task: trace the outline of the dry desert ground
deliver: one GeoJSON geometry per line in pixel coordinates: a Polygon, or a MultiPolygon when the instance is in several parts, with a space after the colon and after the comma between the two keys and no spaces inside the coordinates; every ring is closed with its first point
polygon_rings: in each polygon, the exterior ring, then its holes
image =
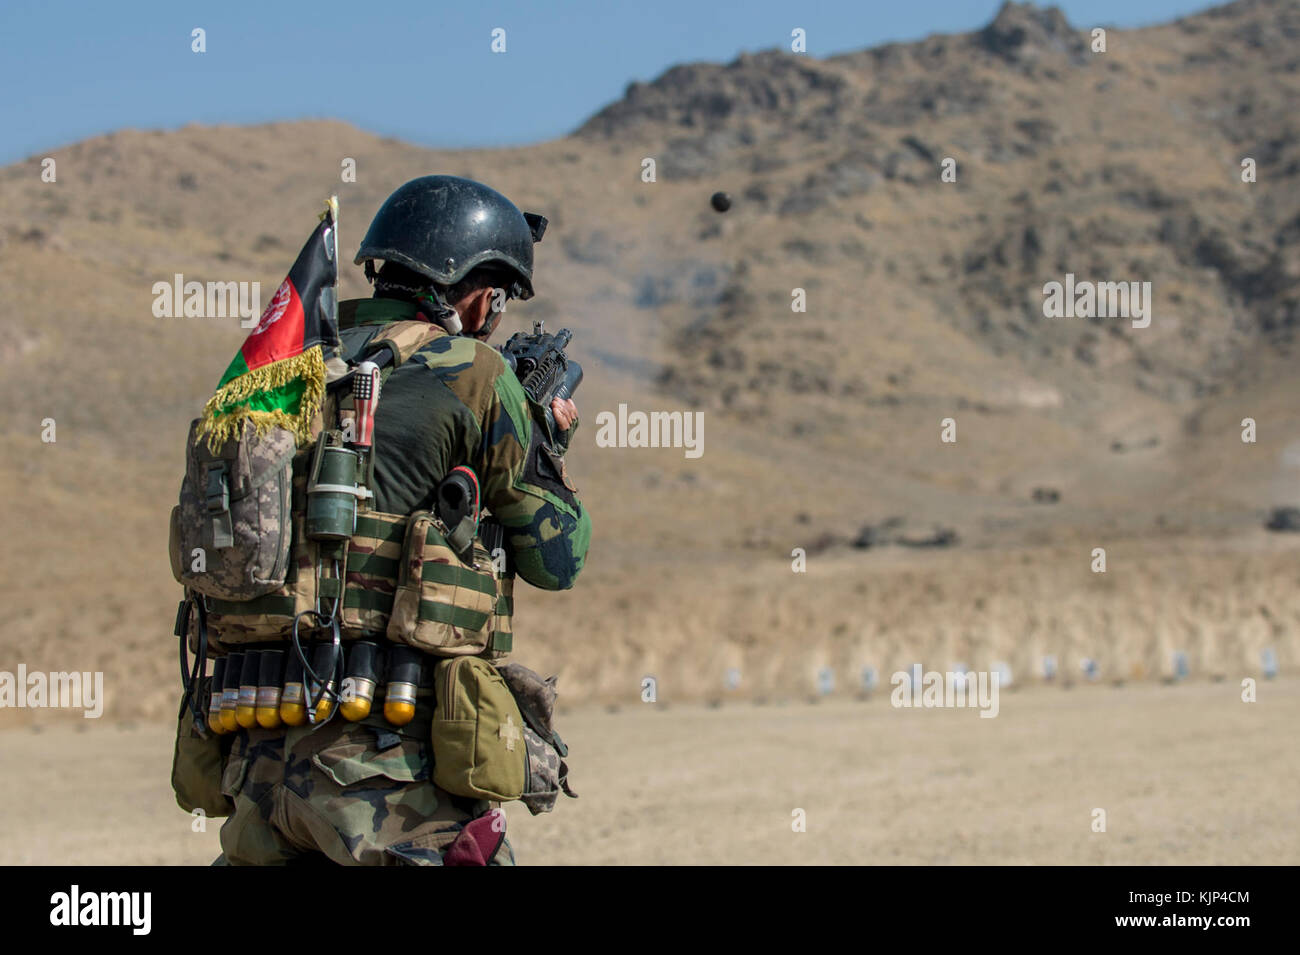
{"type": "MultiPolygon", "coordinates": [[[[1300,774],[1291,733],[1300,722],[1300,685],[1286,678],[1259,683],[1257,703],[1244,703],[1233,683],[1043,686],[1002,693],[998,717],[983,720],[974,709],[895,709],[883,694],[869,700],[664,706],[647,704],[573,710],[561,724],[573,751],[573,782],[581,798],[563,801],[551,815],[532,818],[516,804],[507,810],[512,841],[522,864],[1295,864],[1300,861],[1300,836],[1295,825],[1300,774]],[[1093,832],[1094,809],[1106,810],[1106,832],[1093,832]],[[805,812],[806,832],[792,831],[795,809],[805,812]]],[[[88,722],[0,733],[7,771],[0,779],[0,864],[207,864],[219,851],[216,821],[198,834],[167,788],[172,735],[165,727],[145,724],[88,722]]]]}

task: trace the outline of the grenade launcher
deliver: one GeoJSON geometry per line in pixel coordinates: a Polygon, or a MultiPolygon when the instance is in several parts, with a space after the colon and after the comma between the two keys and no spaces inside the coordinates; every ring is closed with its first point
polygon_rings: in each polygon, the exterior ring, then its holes
{"type": "Polygon", "coordinates": [[[572,338],[572,332],[564,328],[554,335],[543,332],[543,322],[535,322],[532,334],[520,332],[512,335],[501,350],[507,363],[515,373],[528,397],[543,410],[549,433],[553,438],[556,434],[555,421],[549,405],[556,398],[570,399],[581,383],[583,376],[581,366],[566,355],[565,350],[572,338]]]}

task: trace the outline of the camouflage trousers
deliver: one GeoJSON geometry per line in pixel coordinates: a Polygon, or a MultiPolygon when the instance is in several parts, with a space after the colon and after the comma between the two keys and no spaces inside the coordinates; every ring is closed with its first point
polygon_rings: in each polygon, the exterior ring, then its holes
{"type": "MultiPolygon", "coordinates": [[[[446,849],[461,835],[468,823],[489,813],[496,804],[453,796],[432,783],[428,736],[400,731],[375,718],[352,724],[336,716],[328,724],[275,730],[239,730],[223,773],[222,792],[234,801],[234,812],[220,829],[222,853],[215,865],[278,865],[319,862],[353,865],[443,865],[446,849]]],[[[488,865],[514,865],[514,855],[504,837],[488,865]]],[[[428,713],[421,707],[411,726],[429,727],[428,713]]],[[[481,834],[486,818],[473,829],[481,834]]]]}

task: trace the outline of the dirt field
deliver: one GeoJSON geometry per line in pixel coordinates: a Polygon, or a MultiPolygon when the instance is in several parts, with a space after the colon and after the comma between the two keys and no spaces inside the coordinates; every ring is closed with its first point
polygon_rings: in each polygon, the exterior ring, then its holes
{"type": "MultiPolygon", "coordinates": [[[[1295,864],[1300,862],[1300,835],[1294,824],[1300,775],[1291,734],[1300,721],[1300,683],[1284,679],[1260,684],[1258,703],[1241,703],[1239,687],[1231,682],[1031,689],[1002,694],[999,717],[981,720],[975,710],[895,710],[885,698],[817,704],[625,707],[616,712],[588,708],[568,715],[562,727],[575,753],[573,781],[582,798],[563,802],[552,815],[533,818],[516,805],[508,810],[511,835],[522,864],[710,863],[715,864],[993,863],[998,864],[1295,864]],[[1106,833],[1091,831],[1095,808],[1106,809],[1106,833]],[[792,832],[793,810],[806,810],[807,832],[792,832]]],[[[193,834],[189,817],[175,807],[167,784],[171,734],[161,727],[87,722],[85,730],[64,723],[42,731],[11,730],[0,736],[6,766],[26,769],[0,776],[0,863],[205,864],[218,854],[217,825],[193,834]]]]}

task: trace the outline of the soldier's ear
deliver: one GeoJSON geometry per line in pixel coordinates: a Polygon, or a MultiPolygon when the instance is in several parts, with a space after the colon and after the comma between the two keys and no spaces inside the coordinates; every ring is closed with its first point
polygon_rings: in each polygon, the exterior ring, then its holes
{"type": "Polygon", "coordinates": [[[482,329],[488,325],[493,315],[492,304],[495,288],[490,285],[475,291],[471,297],[470,302],[473,313],[478,320],[475,330],[482,329]]]}

